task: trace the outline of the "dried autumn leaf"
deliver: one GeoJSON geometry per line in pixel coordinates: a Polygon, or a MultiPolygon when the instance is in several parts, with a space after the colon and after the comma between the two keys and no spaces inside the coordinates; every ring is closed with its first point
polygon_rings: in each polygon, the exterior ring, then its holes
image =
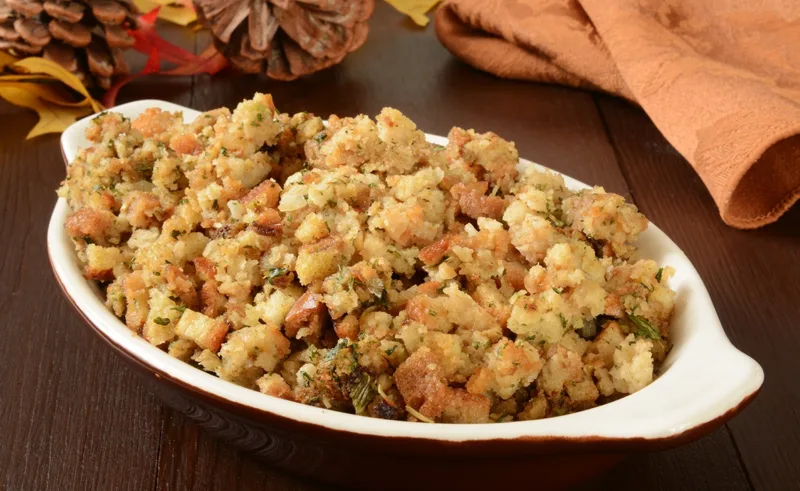
{"type": "Polygon", "coordinates": [[[157,73],[160,69],[160,59],[158,50],[154,47],[151,51],[146,63],[142,70],[138,73],[120,78],[114,84],[106,93],[103,98],[103,104],[107,107],[113,107],[119,91],[124,85],[137,78],[150,74],[157,73]]]}
{"type": "Polygon", "coordinates": [[[134,0],[134,3],[141,12],[149,12],[155,8],[161,7],[157,18],[183,26],[187,26],[197,20],[197,14],[191,2],[187,0],[182,1],[158,0],[134,0]]]}
{"type": "Polygon", "coordinates": [[[228,64],[227,59],[212,45],[207,46],[206,50],[189,63],[182,65],[170,70],[163,72],[163,74],[176,76],[181,75],[193,75],[203,73],[213,75],[225,68],[228,64]]]}
{"type": "Polygon", "coordinates": [[[10,64],[18,60],[16,58],[5,52],[1,51],[0,52],[0,69],[1,69],[10,64]]]}
{"type": "Polygon", "coordinates": [[[24,88],[8,85],[0,85],[0,97],[15,105],[32,109],[36,111],[40,119],[28,134],[26,140],[43,134],[63,132],[67,127],[79,119],[93,112],[91,106],[71,107],[59,106],[50,104],[42,100],[32,92],[24,88]]]}
{"type": "Polygon", "coordinates": [[[146,75],[153,74],[172,76],[189,76],[204,73],[211,75],[215,74],[224,68],[228,65],[227,59],[220,53],[216,49],[213,45],[209,45],[204,52],[199,55],[192,55],[193,59],[172,69],[164,71],[160,71],[160,60],[159,51],[154,48],[151,52],[145,66],[142,71],[136,74],[121,78],[107,91],[103,98],[103,104],[107,107],[113,107],[117,96],[120,89],[132,80],[146,75]]]}
{"type": "Polygon", "coordinates": [[[96,112],[104,110],[100,103],[93,99],[84,85],[76,76],[56,63],[39,57],[31,57],[16,61],[6,66],[7,69],[17,72],[40,74],[46,74],[63,83],[80,94],[84,96],[84,101],[91,105],[92,109],[96,112]]]}
{"type": "Polygon", "coordinates": [[[417,25],[425,27],[429,22],[429,18],[424,14],[435,6],[441,0],[386,0],[390,5],[400,12],[408,15],[417,25]]]}
{"type": "Polygon", "coordinates": [[[6,76],[0,77],[0,87],[12,87],[27,91],[43,100],[43,101],[66,107],[90,107],[90,105],[86,100],[77,101],[55,81],[51,79],[44,79],[33,76],[6,76]]]}
{"type": "Polygon", "coordinates": [[[181,65],[191,62],[196,56],[191,52],[166,41],[157,32],[155,28],[155,22],[159,14],[161,7],[157,6],[146,14],[142,15],[137,18],[137,28],[129,31],[130,35],[136,40],[133,49],[143,54],[150,55],[154,49],[159,52],[159,58],[165,61],[181,65]]]}
{"type": "Polygon", "coordinates": [[[79,118],[103,109],[102,105],[91,96],[86,88],[76,76],[53,61],[38,57],[19,59],[0,53],[0,97],[15,105],[31,109],[37,112],[39,120],[26,138],[32,138],[41,134],[61,132],[79,118]]]}

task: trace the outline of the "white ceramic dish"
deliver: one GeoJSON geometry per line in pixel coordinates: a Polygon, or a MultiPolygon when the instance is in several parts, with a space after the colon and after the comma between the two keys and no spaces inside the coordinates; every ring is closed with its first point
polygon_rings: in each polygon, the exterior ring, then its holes
{"type": "MultiPolygon", "coordinates": [[[[299,404],[268,396],[227,382],[173,358],[134,334],[105,307],[98,289],[83,278],[71,242],[63,228],[68,212],[65,200],[59,199],[53,212],[48,231],[48,250],[53,269],[67,296],[99,334],[142,366],[161,377],[176,381],[187,390],[200,392],[224,403],[306,424],[356,436],[396,437],[449,442],[495,442],[506,440],[544,441],[550,439],[565,441],[590,438],[594,441],[677,441],[697,430],[722,423],[756,394],[763,381],[763,371],[755,361],[735,348],[726,337],[705,286],[692,264],[672,240],[652,224],[640,238],[639,245],[642,255],[675,268],[676,272],[669,284],[678,294],[671,330],[674,346],[655,381],[643,390],[612,403],[569,415],[541,420],[499,424],[465,425],[416,424],[367,418],[299,404]]],[[[159,107],[165,110],[182,111],[186,122],[196,118],[198,111],[161,101],[145,100],[119,106],[113,109],[133,119],[147,107],[159,107]]],[[[65,160],[71,162],[79,148],[87,143],[83,135],[91,116],[75,123],[62,134],[61,142],[65,160]]],[[[569,188],[584,188],[584,184],[564,175],[569,188]]],[[[429,141],[446,145],[446,138],[428,135],[429,141]]],[[[535,165],[525,160],[521,165],[535,165]]]]}

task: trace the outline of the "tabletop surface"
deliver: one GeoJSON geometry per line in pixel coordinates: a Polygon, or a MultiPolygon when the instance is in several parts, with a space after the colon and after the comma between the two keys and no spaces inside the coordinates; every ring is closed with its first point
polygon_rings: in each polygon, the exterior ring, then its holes
{"type": "MultiPolygon", "coordinates": [[[[684,250],[704,279],[727,334],[736,346],[760,362],[767,376],[761,393],[744,412],[708,436],[686,446],[658,453],[633,455],[603,477],[580,488],[630,490],[800,490],[800,355],[800,209],[798,205],[776,224],[754,231],[738,231],[725,225],[703,183],[640,109],[617,98],[555,86],[502,80],[474,70],[455,59],[437,42],[432,24],[421,30],[380,1],[365,45],[334,68],[288,84],[226,72],[210,77],[144,77],[121,90],[119,102],[155,97],[202,110],[234,105],[258,91],[272,93],[279,109],[290,113],[305,110],[321,115],[377,114],[384,105],[400,109],[428,133],[445,134],[454,125],[497,133],[516,142],[521,156],[628,197],[684,250]]],[[[121,490],[245,490],[308,491],[328,488],[273,469],[214,439],[146,392],[132,371],[83,323],[64,300],[50,270],[46,253],[46,228],[64,170],[56,135],[22,141],[35,122],[35,114],[0,102],[0,361],[0,490],[121,490]]],[[[165,25],[165,37],[197,53],[207,45],[207,34],[165,25]]]]}

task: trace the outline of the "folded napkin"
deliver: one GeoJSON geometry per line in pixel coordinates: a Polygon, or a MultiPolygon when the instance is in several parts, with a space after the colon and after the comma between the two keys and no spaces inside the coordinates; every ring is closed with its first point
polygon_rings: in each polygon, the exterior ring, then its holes
{"type": "Polygon", "coordinates": [[[440,40],[450,51],[471,65],[503,77],[549,82],[608,92],[638,103],[675,148],[691,163],[710,191],[725,222],[737,228],[754,228],[773,222],[800,197],[800,1],[792,0],[501,0],[446,0],[436,13],[436,30],[440,40]]]}

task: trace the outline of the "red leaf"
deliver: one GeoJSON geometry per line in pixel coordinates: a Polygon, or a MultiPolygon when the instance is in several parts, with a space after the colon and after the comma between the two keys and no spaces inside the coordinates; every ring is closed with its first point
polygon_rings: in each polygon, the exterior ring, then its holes
{"type": "Polygon", "coordinates": [[[162,73],[166,75],[193,75],[202,73],[206,73],[210,75],[214,75],[226,67],[228,63],[226,58],[220,53],[216,49],[213,44],[208,46],[204,52],[194,58],[196,59],[188,63],[162,73]]]}
{"type": "Polygon", "coordinates": [[[154,8],[149,12],[145,14],[140,15],[137,20],[138,20],[138,24],[143,24],[152,25],[156,22],[160,10],[160,6],[154,8]]]}
{"type": "Polygon", "coordinates": [[[166,71],[160,71],[160,62],[158,50],[154,48],[151,52],[146,64],[142,71],[136,74],[127,76],[120,79],[113,85],[105,95],[102,102],[107,107],[113,107],[120,88],[132,80],[150,74],[155,74],[173,76],[189,76],[204,73],[211,75],[215,74],[226,67],[228,63],[226,59],[216,49],[213,45],[210,45],[200,56],[192,55],[194,59],[185,64],[166,71]]]}
{"type": "Polygon", "coordinates": [[[140,72],[120,78],[114,84],[106,93],[102,100],[104,106],[108,108],[113,107],[119,91],[122,87],[132,80],[149,74],[156,73],[160,70],[160,64],[159,53],[157,49],[153,48],[144,67],[140,72]]]}
{"type": "Polygon", "coordinates": [[[147,54],[151,53],[153,49],[158,50],[160,58],[168,62],[175,63],[181,65],[189,63],[196,57],[196,55],[165,40],[156,32],[155,22],[161,7],[157,7],[149,12],[138,17],[136,29],[129,30],[130,35],[136,40],[133,49],[142,53],[147,54]]]}
{"type": "Polygon", "coordinates": [[[106,107],[113,107],[119,91],[122,87],[132,80],[150,74],[158,74],[174,76],[189,76],[202,73],[215,74],[227,66],[228,62],[211,44],[199,56],[168,42],[159,36],[154,25],[159,12],[159,6],[137,19],[137,29],[130,31],[137,41],[133,49],[149,55],[146,65],[139,73],[120,78],[115,83],[104,96],[103,102],[106,107]],[[160,66],[161,58],[179,66],[162,72],[160,66]]]}

